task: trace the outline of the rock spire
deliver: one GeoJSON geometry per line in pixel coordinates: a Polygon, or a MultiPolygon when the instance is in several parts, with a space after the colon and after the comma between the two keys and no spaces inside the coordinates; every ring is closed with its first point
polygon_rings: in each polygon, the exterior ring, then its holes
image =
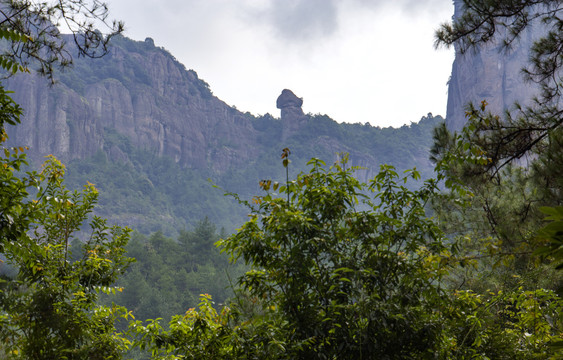
{"type": "Polygon", "coordinates": [[[282,133],[282,140],[286,140],[290,136],[299,131],[308,118],[304,113],[302,109],[303,99],[298,97],[289,89],[284,89],[276,102],[277,108],[281,110],[281,119],[283,124],[282,133]]]}

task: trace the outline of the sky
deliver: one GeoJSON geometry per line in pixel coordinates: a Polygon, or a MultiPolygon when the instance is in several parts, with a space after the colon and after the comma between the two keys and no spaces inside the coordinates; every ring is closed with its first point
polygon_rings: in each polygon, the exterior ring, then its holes
{"type": "Polygon", "coordinates": [[[326,114],[338,122],[367,123],[382,127],[398,127],[418,121],[429,113],[446,116],[447,84],[454,56],[452,49],[434,49],[434,32],[440,24],[449,21],[453,12],[453,0],[107,0],[112,17],[126,22],[125,36],[139,41],[151,36],[157,46],[164,47],[187,68],[195,70],[209,85],[215,96],[242,111],[258,115],[269,113],[278,118],[281,112],[275,106],[277,98],[283,89],[290,89],[303,100],[304,113],[326,114]]]}

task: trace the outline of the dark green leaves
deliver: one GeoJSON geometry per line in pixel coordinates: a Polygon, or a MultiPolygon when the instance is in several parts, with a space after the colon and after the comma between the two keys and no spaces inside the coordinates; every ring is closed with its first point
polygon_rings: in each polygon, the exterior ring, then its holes
{"type": "Polygon", "coordinates": [[[124,254],[124,248],[129,238],[129,230],[115,226],[109,227],[103,219],[93,217],[89,239],[82,245],[82,253],[72,255],[68,245],[85,222],[97,199],[97,190],[89,183],[82,192],[69,192],[63,185],[64,166],[52,157],[47,160],[41,173],[15,174],[15,170],[26,160],[20,149],[14,149],[10,157],[0,159],[1,222],[0,243],[7,262],[18,270],[17,278],[9,281],[0,290],[1,325],[0,334],[3,339],[3,350],[17,358],[50,359],[59,358],[76,359],[100,357],[105,358],[118,358],[127,347],[127,340],[115,331],[114,324],[118,318],[129,318],[129,313],[120,306],[105,307],[97,304],[99,292],[114,293],[113,283],[125,270],[130,261],[124,254]]]}
{"type": "MultiPolygon", "coordinates": [[[[421,329],[435,326],[431,308],[441,303],[440,296],[433,283],[439,276],[438,267],[434,265],[442,248],[440,232],[432,220],[426,218],[423,207],[432,191],[429,186],[415,192],[397,184],[419,176],[416,171],[407,172],[406,178],[400,178],[392,166],[382,166],[381,171],[367,187],[352,176],[354,169],[347,169],[339,163],[327,169],[319,159],[309,161],[310,172],[301,174],[280,189],[282,197],[285,192],[291,201],[287,202],[270,193],[256,198],[252,220],[244,225],[238,233],[219,243],[236,258],[240,256],[255,267],[241,278],[240,283],[246,291],[264,301],[264,305],[275,305],[276,315],[287,322],[286,345],[287,352],[297,358],[360,358],[361,354],[405,356],[425,353],[415,348],[413,339],[427,343],[430,349],[437,333],[428,332],[424,334],[421,329]],[[366,190],[378,191],[372,200],[365,194],[366,190]],[[382,331],[381,324],[388,324],[386,331],[382,331]]],[[[266,191],[270,190],[270,181],[261,181],[261,188],[266,191]]],[[[289,152],[284,150],[282,157],[286,160],[289,152]]]]}
{"type": "Polygon", "coordinates": [[[550,222],[538,231],[538,239],[545,244],[534,252],[536,255],[549,256],[554,259],[557,269],[563,269],[563,207],[559,206],[560,207],[543,207],[539,209],[546,215],[545,220],[549,220],[550,222]]]}

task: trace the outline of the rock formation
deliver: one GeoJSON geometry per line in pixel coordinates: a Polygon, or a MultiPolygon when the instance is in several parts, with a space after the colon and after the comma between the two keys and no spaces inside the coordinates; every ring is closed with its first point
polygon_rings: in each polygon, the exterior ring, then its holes
{"type": "Polygon", "coordinates": [[[212,95],[206,83],[199,79],[194,71],[188,71],[163,49],[155,47],[150,39],[140,43],[120,37],[105,58],[93,60],[76,59],[75,72],[92,72],[92,74],[61,74],[59,83],[51,87],[45,79],[27,74],[10,79],[5,87],[16,92],[12,97],[26,110],[21,124],[8,130],[10,145],[29,146],[31,157],[38,159],[51,153],[65,161],[90,156],[101,148],[111,156],[123,157],[115,149],[105,148],[104,133],[110,128],[127,137],[134,146],[173,158],[177,162],[190,168],[209,168],[221,172],[233,165],[246,161],[252,156],[256,134],[249,117],[226,104],[212,95]],[[92,61],[87,66],[83,61],[92,61]]]}
{"type": "Polygon", "coordinates": [[[302,109],[303,99],[298,97],[290,90],[284,89],[276,102],[277,109],[281,109],[281,118],[283,125],[282,136],[282,140],[285,140],[296,133],[301,128],[308,118],[304,113],[302,109]]]}
{"type": "Polygon", "coordinates": [[[374,176],[382,163],[392,163],[402,170],[416,166],[428,174],[432,168],[427,155],[433,126],[442,118],[422,119],[419,123],[397,129],[381,129],[359,124],[339,124],[326,115],[305,115],[302,109],[303,100],[289,90],[284,90],[277,100],[277,107],[281,109],[281,120],[268,114],[256,117],[248,113],[242,113],[213,96],[208,85],[191,70],[187,70],[166,51],[156,46],[150,38],[142,42],[116,37],[109,55],[99,59],[77,59],[73,69],[58,75],[59,83],[51,87],[46,79],[29,74],[17,76],[3,83],[6,89],[15,91],[12,98],[24,108],[22,123],[7,129],[10,138],[8,146],[29,146],[28,156],[34,160],[34,169],[50,153],[69,165],[69,176],[78,187],[93,177],[102,195],[95,214],[110,218],[111,222],[149,232],[159,229],[180,229],[206,215],[220,225],[235,226],[239,213],[241,221],[247,212],[227,202],[217,201],[217,192],[201,185],[201,180],[210,177],[217,185],[246,197],[256,194],[260,179],[285,180],[285,171],[279,160],[279,152],[286,146],[292,150],[290,176],[307,169],[306,163],[314,156],[330,165],[344,152],[349,154],[348,166],[362,166],[355,176],[365,181],[374,176]],[[123,178],[112,179],[116,167],[123,171],[123,178]]]}
{"type": "MultiPolygon", "coordinates": [[[[384,162],[394,163],[395,157],[405,164],[412,163],[412,155],[401,156],[395,151],[389,156],[379,147],[385,139],[375,139],[377,132],[369,126],[339,124],[325,115],[309,116],[302,111],[303,100],[287,89],[283,90],[276,103],[281,112],[281,119],[277,119],[268,114],[262,117],[240,112],[212,95],[208,85],[191,70],[187,70],[162,48],[156,47],[150,37],[142,42],[119,37],[114,39],[110,54],[100,59],[76,59],[75,68],[58,76],[59,82],[52,87],[45,78],[28,74],[16,76],[3,85],[14,92],[13,97],[25,111],[21,124],[7,129],[10,138],[8,146],[30,146],[29,157],[41,163],[45,155],[53,154],[65,162],[74,159],[86,159],[101,150],[113,161],[127,162],[132,149],[142,149],[159,156],[169,157],[183,167],[211,172],[218,178],[232,171],[242,171],[255,165],[263,154],[276,153],[286,146],[299,150],[299,158],[321,157],[329,163],[338,158],[337,153],[345,152],[350,154],[350,165],[370,168],[359,175],[365,180],[384,162]],[[362,137],[362,146],[358,146],[359,140],[353,139],[355,135],[362,137]]],[[[409,150],[426,158],[426,151],[406,146],[409,150]]],[[[272,176],[265,172],[261,177],[272,176]]]]}
{"type": "MultiPolygon", "coordinates": [[[[501,115],[506,109],[511,110],[515,102],[525,104],[537,94],[538,88],[531,84],[524,81],[522,70],[528,63],[530,47],[542,32],[540,27],[526,29],[510,49],[504,49],[499,41],[490,43],[475,50],[471,50],[462,55],[459,48],[455,45],[455,58],[449,83],[446,121],[449,128],[453,130],[460,130],[465,123],[465,108],[468,103],[478,104],[485,99],[488,104],[487,110],[501,115]]],[[[454,0],[455,9],[454,19],[462,13],[462,1],[454,0]]],[[[502,39],[502,30],[499,31],[497,38],[502,39]]]]}

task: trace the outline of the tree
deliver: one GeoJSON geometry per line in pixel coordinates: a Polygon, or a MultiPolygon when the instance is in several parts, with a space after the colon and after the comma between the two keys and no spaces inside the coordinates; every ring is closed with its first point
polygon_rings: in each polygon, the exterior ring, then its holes
{"type": "Polygon", "coordinates": [[[0,14],[0,34],[7,31],[18,36],[2,36],[8,42],[7,46],[3,47],[2,60],[25,67],[31,64],[37,68],[38,72],[52,79],[55,66],[63,67],[72,63],[72,56],[68,47],[62,37],[59,27],[71,32],[79,56],[97,57],[105,55],[108,50],[107,45],[110,39],[123,31],[123,23],[118,21],[108,22],[108,7],[106,3],[95,0],[64,0],[60,1],[2,0],[0,14]],[[100,26],[108,30],[106,34],[99,30],[100,26]],[[21,36],[26,37],[27,41],[22,41],[21,36]]]}
{"type": "MultiPolygon", "coordinates": [[[[401,178],[391,166],[382,166],[380,173],[366,185],[353,178],[353,169],[348,169],[341,163],[328,168],[319,159],[311,159],[311,170],[282,185],[268,180],[261,181],[260,185],[265,194],[248,202],[239,199],[251,212],[250,219],[236,234],[217,243],[236,260],[242,258],[252,268],[240,278],[236,295],[220,312],[214,309],[209,294],[202,295],[199,306],[173,318],[166,331],[160,324],[159,319],[132,323],[130,329],[135,338],[135,345],[152,353],[153,358],[280,359],[407,359],[417,358],[460,359],[517,359],[546,358],[554,353],[547,344],[560,335],[562,304],[552,290],[520,290],[485,294],[449,287],[448,272],[469,261],[458,253],[457,244],[444,237],[436,220],[427,216],[427,203],[436,193],[436,181],[430,180],[418,190],[409,190],[404,184],[419,175],[411,170],[401,178]]],[[[284,151],[284,166],[289,166],[289,151],[284,151]]]]}
{"type": "MultiPolygon", "coordinates": [[[[182,318],[173,319],[169,331],[163,332],[158,323],[134,324],[134,331],[142,340],[141,347],[151,343],[153,354],[180,354],[188,356],[222,358],[243,358],[253,353],[257,358],[340,359],[385,358],[414,358],[429,356],[441,347],[442,328],[439,310],[444,296],[439,284],[443,270],[440,265],[440,258],[448,252],[436,223],[425,216],[424,206],[435,189],[435,183],[430,181],[419,191],[411,191],[396,182],[399,176],[391,166],[383,166],[381,173],[366,187],[352,176],[353,169],[345,169],[343,163],[327,169],[322,161],[313,158],[309,164],[312,170],[283,185],[264,180],[260,184],[266,195],[254,197],[250,203],[242,201],[252,212],[251,218],[233,237],[217,242],[235,259],[242,258],[253,268],[239,279],[243,291],[224,311],[225,315],[220,317],[210,311],[204,300],[198,312],[191,310],[182,318]],[[244,303],[251,301],[263,308],[258,314],[237,322],[244,303]],[[364,190],[378,193],[371,198],[364,194],[364,190]]],[[[407,173],[401,182],[420,176],[414,171],[407,173]]],[[[284,150],[284,167],[289,167],[289,151],[284,150]]]]}
{"type": "MultiPolygon", "coordinates": [[[[432,155],[454,201],[440,202],[438,209],[446,209],[442,213],[446,222],[453,226],[450,236],[456,236],[472,265],[455,279],[458,285],[475,291],[492,303],[498,302],[488,295],[491,289],[507,294],[500,302],[505,304],[506,298],[523,299],[527,296],[544,292],[552,299],[548,302],[559,313],[562,300],[550,290],[562,291],[563,278],[549,264],[558,257],[558,245],[556,235],[541,229],[543,221],[542,207],[548,206],[549,219],[557,220],[558,207],[563,203],[563,184],[561,180],[563,161],[561,146],[563,137],[561,100],[562,28],[563,23],[559,15],[562,9],[560,1],[538,1],[534,0],[514,1],[462,0],[462,14],[450,24],[445,24],[437,33],[437,45],[454,45],[463,53],[490,42],[499,43],[506,49],[514,45],[526,28],[533,27],[545,32],[530,48],[530,63],[524,68],[525,80],[538,84],[542,92],[527,108],[517,105],[516,110],[501,116],[487,112],[487,102],[467,105],[467,124],[460,133],[450,134],[445,127],[436,128],[432,155]],[[462,219],[463,225],[456,227],[451,219],[462,219]],[[475,281],[474,274],[486,274],[475,281]],[[552,255],[538,259],[537,254],[552,255]]],[[[547,357],[545,345],[550,343],[561,344],[561,338],[552,333],[532,346],[532,352],[525,356],[547,357]]],[[[504,316],[494,318],[487,322],[504,324],[495,333],[514,326],[513,322],[502,320],[504,316]]],[[[522,303],[523,308],[508,317],[525,317],[536,312],[522,303]]],[[[543,302],[540,296],[535,299],[538,308],[543,302]]],[[[559,227],[555,221],[548,229],[559,227]]]]}
{"type": "Polygon", "coordinates": [[[444,24],[436,35],[438,45],[455,45],[462,53],[474,49],[488,42],[502,43],[506,49],[513,45],[526,28],[533,27],[544,31],[544,35],[535,42],[530,50],[530,63],[523,69],[527,80],[539,84],[541,95],[529,106],[512,113],[507,112],[504,117],[487,112],[487,103],[469,104],[466,112],[467,124],[460,133],[449,134],[445,127],[437,128],[434,135],[433,159],[446,177],[446,185],[457,190],[463,188],[472,195],[473,208],[483,208],[482,221],[465,221],[473,228],[480,223],[488,225],[489,234],[504,244],[499,253],[512,254],[519,252],[525,254],[525,259],[538,246],[543,244],[534,236],[542,222],[541,206],[560,206],[563,202],[563,155],[561,151],[563,140],[561,97],[562,32],[563,22],[558,15],[562,9],[560,1],[540,0],[511,1],[461,0],[462,12],[451,24],[444,24]],[[526,155],[526,161],[515,162],[526,155]]]}
{"type": "Polygon", "coordinates": [[[545,34],[534,43],[530,50],[530,63],[523,69],[527,80],[538,84],[541,90],[540,96],[528,107],[518,106],[518,111],[503,117],[480,111],[479,106],[469,105],[468,114],[472,118],[467,125],[472,127],[470,140],[479,146],[489,160],[482,168],[494,175],[504,166],[528,154],[541,155],[561,143],[561,126],[563,122],[561,103],[561,66],[563,62],[563,20],[559,16],[562,6],[559,0],[526,0],[522,1],[502,0],[461,0],[463,13],[451,23],[443,24],[436,34],[436,45],[456,46],[462,53],[477,48],[484,43],[499,42],[506,48],[514,45],[524,30],[532,26],[545,29],[545,34]]]}
{"type": "Polygon", "coordinates": [[[0,244],[7,263],[16,266],[18,273],[16,278],[3,281],[0,293],[0,334],[3,340],[3,350],[13,358],[34,359],[65,358],[69,359],[98,358],[102,359],[119,358],[128,345],[128,340],[116,333],[114,323],[120,317],[129,318],[129,313],[122,307],[96,305],[100,292],[110,293],[116,290],[112,285],[118,276],[124,272],[130,260],[124,254],[129,230],[117,227],[108,227],[105,221],[96,217],[92,218],[90,238],[82,245],[82,254],[71,254],[69,243],[86,220],[97,198],[97,190],[90,184],[85,187],[84,192],[69,192],[63,185],[64,166],[53,158],[49,159],[40,173],[30,172],[23,176],[16,177],[25,157],[17,148],[11,153],[5,149],[5,157],[0,158],[0,189],[2,193],[12,195],[8,202],[2,196],[2,229],[0,244]]]}
{"type": "MultiPolygon", "coordinates": [[[[306,359],[323,358],[373,358],[382,357],[399,358],[428,356],[440,347],[441,330],[439,310],[443,294],[439,287],[441,273],[440,256],[447,251],[437,225],[425,216],[424,206],[435,189],[435,183],[430,181],[421,190],[411,191],[396,182],[400,178],[391,166],[382,166],[381,172],[365,187],[352,176],[353,169],[345,169],[343,163],[326,170],[322,161],[313,158],[309,164],[312,170],[283,186],[263,180],[260,185],[267,195],[254,197],[250,205],[252,218],[231,238],[218,242],[236,259],[240,257],[254,267],[240,279],[241,287],[267,305],[274,307],[285,324],[285,346],[289,357],[306,359]],[[365,190],[375,193],[372,199],[364,194],[365,190]]],[[[409,178],[419,178],[415,171],[400,179],[401,184],[409,178]]]]}
{"type": "MultiPolygon", "coordinates": [[[[68,244],[75,238],[75,234],[86,221],[97,199],[97,190],[89,183],[82,192],[68,192],[63,184],[64,166],[52,157],[45,162],[42,172],[23,172],[27,164],[23,147],[9,149],[4,147],[0,162],[0,251],[10,265],[17,269],[17,277],[4,279],[0,285],[0,335],[3,339],[1,351],[10,358],[37,359],[63,358],[68,359],[118,359],[128,346],[128,340],[115,331],[114,322],[121,317],[127,319],[130,315],[124,308],[116,306],[98,306],[97,301],[100,292],[116,292],[112,285],[118,276],[122,274],[130,261],[124,254],[124,247],[129,237],[129,229],[107,226],[105,220],[95,217],[91,221],[91,235],[83,245],[81,254],[73,254],[68,244]]],[[[95,56],[105,53],[108,39],[122,30],[122,23],[113,23],[107,36],[94,29],[96,22],[106,23],[107,6],[97,1],[69,0],[54,2],[17,1],[5,0],[0,4],[0,37],[4,44],[4,53],[0,55],[0,66],[10,74],[20,71],[29,72],[27,65],[37,66],[39,72],[52,78],[54,65],[67,66],[72,59],[57,28],[59,20],[64,21],[73,34],[80,55],[95,56]]],[[[0,144],[4,144],[7,139],[5,124],[15,125],[19,123],[23,110],[9,97],[9,92],[0,86],[0,144]]]]}

